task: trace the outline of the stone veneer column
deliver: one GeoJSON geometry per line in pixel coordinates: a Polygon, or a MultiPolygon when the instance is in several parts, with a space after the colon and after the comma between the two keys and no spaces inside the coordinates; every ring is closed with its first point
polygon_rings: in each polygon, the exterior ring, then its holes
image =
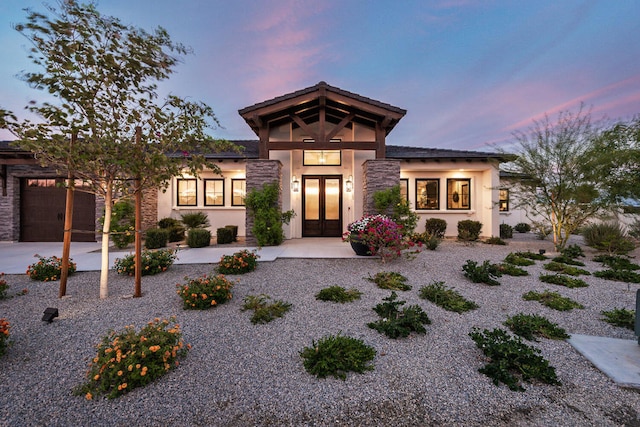
{"type": "MultiPolygon", "coordinates": [[[[246,191],[248,195],[254,189],[258,190],[262,188],[264,184],[277,183],[280,188],[281,186],[282,163],[278,160],[248,160],[246,166],[246,191]]],[[[246,244],[250,246],[256,245],[257,241],[252,232],[253,224],[253,218],[249,213],[248,208],[245,215],[246,235],[246,244]]],[[[279,207],[282,208],[282,195],[280,191],[280,196],[278,202],[279,207]]]]}
{"type": "Polygon", "coordinates": [[[142,216],[141,223],[142,221],[142,230],[146,231],[151,228],[156,228],[158,220],[158,191],[157,187],[152,189],[144,189],[142,195],[142,204],[141,208],[142,216]]]}
{"type": "Polygon", "coordinates": [[[363,168],[363,215],[368,215],[376,213],[373,196],[376,191],[389,189],[394,186],[399,185],[400,181],[400,160],[377,159],[364,161],[363,168]]]}

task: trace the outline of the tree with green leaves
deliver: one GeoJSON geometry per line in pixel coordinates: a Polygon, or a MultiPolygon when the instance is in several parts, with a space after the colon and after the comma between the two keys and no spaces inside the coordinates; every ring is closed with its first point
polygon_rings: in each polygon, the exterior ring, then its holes
{"type": "Polygon", "coordinates": [[[560,112],[555,123],[546,116],[541,121],[535,121],[532,127],[526,132],[516,132],[514,136],[518,145],[517,159],[505,165],[503,169],[522,178],[514,181],[510,189],[514,207],[524,209],[532,221],[542,220],[552,227],[553,240],[556,250],[564,248],[570,235],[608,204],[599,195],[602,186],[597,177],[587,165],[593,153],[597,128],[591,121],[591,114],[581,106],[577,113],[566,111],[560,112]]]}
{"type": "Polygon", "coordinates": [[[191,53],[188,48],[171,40],[165,29],[159,27],[150,33],[138,28],[123,24],[118,18],[100,15],[94,3],[80,4],[74,0],[64,0],[57,7],[48,7],[48,13],[28,11],[26,23],[16,25],[15,29],[31,41],[30,58],[41,70],[23,74],[23,79],[32,87],[46,91],[58,99],[59,103],[33,103],[27,108],[41,118],[41,122],[17,121],[10,112],[3,111],[3,124],[17,136],[19,148],[34,152],[41,163],[89,183],[91,191],[105,200],[105,220],[103,226],[100,298],[108,297],[108,255],[111,212],[114,201],[143,188],[166,187],[171,178],[187,168],[194,177],[206,166],[218,172],[218,167],[207,162],[203,153],[231,149],[231,144],[213,139],[205,131],[219,125],[211,107],[201,102],[191,102],[173,95],[163,100],[158,100],[157,83],[169,78],[181,56],[191,53]],[[78,135],[75,143],[72,135],[78,135]]]}

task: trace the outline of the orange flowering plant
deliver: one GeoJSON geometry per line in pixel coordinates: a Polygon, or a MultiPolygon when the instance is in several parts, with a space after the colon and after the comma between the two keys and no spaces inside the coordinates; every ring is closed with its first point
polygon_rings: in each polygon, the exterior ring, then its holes
{"type": "MultiPolygon", "coordinates": [[[[149,275],[154,275],[166,271],[173,263],[177,257],[176,251],[169,249],[154,250],[156,251],[143,250],[141,254],[142,276],[149,275]]],[[[117,258],[115,261],[114,266],[118,274],[125,274],[131,276],[135,275],[135,262],[134,253],[121,258],[117,258]]]]}
{"type": "Polygon", "coordinates": [[[8,342],[10,325],[8,321],[4,318],[0,318],[0,356],[4,355],[6,351],[7,346],[8,342]]]}
{"type": "Polygon", "coordinates": [[[218,265],[217,272],[221,274],[242,274],[256,270],[257,264],[257,260],[259,257],[255,252],[245,249],[241,251],[236,252],[232,255],[223,255],[218,265]]]}
{"type": "Polygon", "coordinates": [[[232,298],[232,294],[231,290],[236,283],[230,281],[221,274],[213,276],[204,275],[200,277],[190,279],[186,276],[187,283],[183,285],[177,284],[177,293],[183,299],[184,309],[206,309],[226,302],[232,298]]]}
{"type": "MultiPolygon", "coordinates": [[[[56,256],[47,257],[43,257],[37,254],[33,255],[40,260],[36,263],[28,266],[26,273],[32,280],[47,281],[55,281],[60,278],[62,266],[62,259],[56,256]]],[[[76,264],[70,258],[69,262],[68,273],[70,275],[76,272],[76,264]]]]}
{"type": "Polygon", "coordinates": [[[75,388],[74,395],[84,395],[89,401],[96,395],[103,394],[110,398],[115,398],[137,387],[143,386],[158,378],[179,365],[179,358],[185,356],[190,346],[183,343],[180,327],[173,316],[168,320],[161,320],[157,318],[149,323],[138,332],[131,326],[126,327],[124,331],[117,332],[113,331],[103,338],[101,342],[97,347],[98,351],[96,356],[91,360],[87,374],[87,382],[75,388]]]}

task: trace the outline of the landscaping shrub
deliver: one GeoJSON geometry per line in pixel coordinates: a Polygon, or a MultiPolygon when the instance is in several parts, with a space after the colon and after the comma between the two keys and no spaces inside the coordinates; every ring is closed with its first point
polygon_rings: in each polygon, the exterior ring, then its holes
{"type": "Polygon", "coordinates": [[[531,341],[538,341],[535,336],[538,336],[550,339],[568,339],[570,337],[563,328],[561,328],[556,324],[551,322],[544,317],[536,314],[526,314],[520,313],[510,317],[503,324],[517,335],[531,341]]]}
{"type": "Polygon", "coordinates": [[[560,311],[569,311],[575,308],[581,309],[585,307],[578,302],[574,301],[569,298],[563,297],[558,293],[547,290],[540,292],[531,291],[524,294],[523,299],[528,301],[535,300],[550,308],[560,311]]]}
{"type": "Polygon", "coordinates": [[[518,232],[519,233],[527,233],[531,231],[531,227],[529,224],[525,223],[518,223],[515,227],[514,225],[514,230],[518,232]]]}
{"type": "Polygon", "coordinates": [[[381,272],[377,272],[375,276],[371,277],[370,274],[366,279],[377,284],[378,287],[382,289],[405,291],[411,290],[412,288],[410,285],[406,284],[407,278],[401,274],[396,272],[390,272],[385,271],[381,272]]]}
{"type": "Polygon", "coordinates": [[[233,234],[233,230],[229,228],[225,227],[223,228],[219,228],[216,230],[217,244],[223,244],[232,243],[234,240],[233,234]]]}
{"type": "Polygon", "coordinates": [[[378,321],[368,323],[367,326],[378,331],[393,339],[401,337],[406,337],[412,332],[423,334],[427,332],[423,325],[432,323],[424,311],[418,305],[414,305],[404,308],[400,312],[399,307],[407,302],[405,301],[396,301],[397,297],[396,293],[392,292],[390,296],[383,299],[384,302],[376,305],[373,310],[382,318],[378,321]]]}
{"type": "Polygon", "coordinates": [[[304,359],[303,364],[306,371],[311,374],[319,378],[325,378],[330,375],[336,378],[346,380],[346,373],[350,371],[361,373],[375,369],[369,363],[375,358],[376,352],[374,348],[367,345],[361,340],[354,338],[344,336],[339,333],[337,336],[329,335],[322,338],[317,342],[313,341],[311,347],[306,347],[300,352],[300,356],[304,359]]]}
{"type": "Polygon", "coordinates": [[[598,250],[605,251],[610,254],[625,254],[631,251],[635,248],[635,244],[626,234],[623,228],[617,223],[609,222],[611,223],[604,223],[590,224],[584,227],[582,235],[585,241],[585,244],[598,250]]]}
{"type": "Polygon", "coordinates": [[[548,258],[543,254],[536,253],[529,251],[519,251],[514,253],[514,255],[520,257],[529,259],[534,260],[545,260],[548,258]]]}
{"type": "Polygon", "coordinates": [[[427,233],[426,231],[422,233],[413,233],[410,237],[411,241],[419,244],[424,246],[430,250],[436,250],[440,243],[441,243],[441,239],[427,233]]]}
{"type": "MultiPolygon", "coordinates": [[[[110,231],[110,237],[116,247],[120,249],[126,248],[130,244],[134,242],[135,238],[135,208],[134,204],[126,200],[122,200],[115,203],[112,208],[110,231]]],[[[104,211],[103,215],[100,219],[100,224],[104,225],[104,211]]]]}
{"type": "Polygon", "coordinates": [[[542,274],[539,278],[542,282],[554,284],[571,288],[586,287],[589,285],[582,280],[569,277],[564,275],[558,274],[542,274]]]}
{"type": "Polygon", "coordinates": [[[400,186],[397,185],[388,189],[375,191],[373,195],[374,205],[377,213],[390,217],[394,222],[400,226],[404,235],[410,234],[415,230],[418,220],[418,216],[411,208],[409,203],[402,195],[400,191],[400,186]]]}
{"type": "Polygon", "coordinates": [[[516,254],[517,253],[511,253],[506,256],[504,261],[507,263],[518,266],[527,266],[534,265],[535,261],[516,254]]]}
{"type": "Polygon", "coordinates": [[[483,242],[486,244],[496,245],[500,245],[502,246],[507,245],[507,243],[499,237],[493,236],[489,238],[488,238],[483,242]]]}
{"type": "Polygon", "coordinates": [[[284,316],[284,314],[290,310],[291,304],[281,300],[275,300],[271,303],[267,302],[272,299],[268,295],[262,294],[257,296],[249,295],[244,298],[244,304],[241,311],[254,310],[254,313],[250,321],[254,324],[263,323],[261,324],[267,323],[277,318],[284,316]]]}
{"type": "Polygon", "coordinates": [[[206,247],[210,245],[211,237],[211,233],[209,230],[202,228],[190,228],[187,233],[187,238],[186,242],[189,247],[193,248],[197,248],[206,247]]]}
{"type": "Polygon", "coordinates": [[[250,251],[247,249],[243,249],[243,250],[236,252],[232,255],[223,255],[221,258],[216,271],[221,274],[242,274],[254,271],[257,267],[257,259],[260,257],[254,251],[250,251]]]}
{"type": "Polygon", "coordinates": [[[6,299],[7,297],[7,291],[9,287],[9,286],[5,279],[4,280],[5,275],[4,273],[0,273],[0,300],[2,299],[6,299]]]}
{"type": "MultiPolygon", "coordinates": [[[[141,254],[141,264],[142,268],[141,275],[154,275],[166,271],[173,263],[177,257],[174,250],[168,249],[162,249],[155,251],[143,250],[141,254]]],[[[135,275],[135,264],[134,253],[121,258],[117,258],[115,261],[114,266],[118,274],[125,274],[131,276],[135,275]]]]}
{"type": "Polygon", "coordinates": [[[0,318],[0,357],[4,355],[8,346],[9,337],[10,333],[10,323],[4,318],[0,318]]]}
{"type": "Polygon", "coordinates": [[[566,274],[571,276],[586,275],[592,275],[589,271],[572,266],[561,263],[556,262],[552,260],[551,262],[543,266],[545,270],[552,271],[559,273],[566,274]]]}
{"type": "Polygon", "coordinates": [[[447,226],[447,222],[445,220],[438,218],[430,218],[426,220],[425,227],[425,232],[429,235],[439,239],[444,239],[447,226]]]}
{"type": "Polygon", "coordinates": [[[161,219],[158,223],[158,227],[167,231],[168,235],[168,242],[178,242],[184,240],[185,236],[185,228],[181,221],[173,218],[168,217],[161,219]]]}
{"type": "Polygon", "coordinates": [[[233,241],[237,241],[238,231],[238,226],[236,225],[226,225],[225,228],[231,229],[233,237],[233,241]]]}
{"type": "Polygon", "coordinates": [[[497,328],[491,331],[486,329],[481,332],[475,328],[469,335],[479,348],[489,359],[489,363],[478,370],[492,379],[494,384],[498,385],[502,382],[514,391],[525,391],[520,383],[536,379],[548,384],[560,385],[555,372],[555,368],[549,365],[549,362],[540,355],[540,350],[524,344],[519,337],[511,337],[504,330],[497,328]]]}
{"type": "Polygon", "coordinates": [[[613,325],[626,328],[631,330],[635,330],[635,319],[636,315],[635,310],[630,310],[622,308],[614,308],[613,310],[607,311],[601,311],[601,314],[605,316],[602,320],[613,325]]]}
{"type": "Polygon", "coordinates": [[[478,221],[468,220],[463,220],[458,222],[457,228],[458,230],[458,240],[466,242],[478,241],[482,227],[482,223],[478,221]]]}
{"type": "Polygon", "coordinates": [[[354,288],[347,290],[340,286],[335,285],[321,290],[315,295],[315,299],[323,301],[330,301],[340,303],[344,303],[351,302],[355,300],[360,298],[362,294],[358,289],[354,288]]]}
{"type": "Polygon", "coordinates": [[[595,277],[602,278],[608,280],[618,281],[630,283],[640,283],[640,274],[630,270],[626,270],[616,269],[614,270],[611,269],[607,270],[593,272],[595,277]]]}
{"type": "Polygon", "coordinates": [[[283,224],[288,224],[295,214],[293,210],[288,211],[283,213],[278,205],[280,190],[278,183],[263,184],[262,190],[254,189],[246,195],[245,204],[247,209],[247,213],[253,217],[254,223],[252,230],[253,234],[257,240],[259,246],[276,246],[281,244],[284,239],[283,224]]]}
{"type": "MultiPolygon", "coordinates": [[[[37,254],[33,256],[40,260],[36,263],[28,266],[26,273],[32,280],[47,281],[55,281],[60,278],[62,266],[62,259],[57,257],[58,256],[44,257],[37,254]]],[[[76,272],[76,263],[69,259],[68,276],[76,272]]]]}
{"type": "Polygon", "coordinates": [[[92,359],[87,375],[87,382],[74,389],[74,394],[83,395],[90,401],[94,395],[103,394],[110,398],[115,398],[135,388],[143,386],[162,376],[171,369],[178,366],[178,359],[186,355],[188,347],[184,345],[179,327],[174,318],[167,320],[155,319],[136,333],[133,327],[127,327],[124,331],[118,332],[113,331],[103,338],[98,347],[97,355],[92,359]]]}
{"type": "Polygon", "coordinates": [[[475,302],[467,300],[460,294],[452,288],[446,287],[442,281],[435,281],[430,284],[421,288],[419,292],[419,296],[432,302],[445,310],[461,313],[473,310],[479,307],[475,302]]]}
{"type": "Polygon", "coordinates": [[[527,271],[512,264],[507,263],[503,263],[501,264],[497,264],[497,267],[500,272],[500,273],[512,276],[526,276],[529,274],[527,271]]]}
{"type": "Polygon", "coordinates": [[[599,255],[593,258],[594,262],[600,262],[604,265],[614,270],[640,270],[640,265],[633,263],[627,258],[622,256],[616,255],[599,255]]]}
{"type": "Polygon", "coordinates": [[[491,263],[487,260],[480,265],[476,262],[471,260],[467,260],[465,265],[462,267],[465,276],[475,283],[484,283],[493,286],[501,285],[495,278],[503,276],[497,265],[491,263]]]}
{"type": "Polygon", "coordinates": [[[512,238],[513,236],[513,227],[507,224],[502,223],[504,224],[500,224],[500,238],[505,239],[512,238]]]}
{"type": "Polygon", "coordinates": [[[183,309],[205,309],[222,304],[233,298],[231,290],[235,284],[227,279],[222,275],[210,276],[205,275],[192,279],[185,277],[187,283],[183,285],[177,284],[177,294],[183,299],[183,309]]]}
{"type": "Polygon", "coordinates": [[[145,244],[145,249],[156,249],[166,247],[169,235],[168,230],[159,228],[154,228],[146,231],[145,244]]]}
{"type": "Polygon", "coordinates": [[[580,257],[585,257],[584,251],[582,249],[579,245],[575,244],[568,246],[561,250],[561,255],[566,258],[574,259],[580,257]]]}
{"type": "Polygon", "coordinates": [[[203,212],[193,212],[189,213],[185,213],[181,215],[181,219],[187,230],[204,228],[209,227],[210,224],[208,216],[203,212]]]}
{"type": "Polygon", "coordinates": [[[555,257],[551,260],[554,262],[568,265],[577,266],[585,266],[585,264],[584,263],[573,258],[568,257],[564,255],[560,255],[560,256],[555,257]]]}

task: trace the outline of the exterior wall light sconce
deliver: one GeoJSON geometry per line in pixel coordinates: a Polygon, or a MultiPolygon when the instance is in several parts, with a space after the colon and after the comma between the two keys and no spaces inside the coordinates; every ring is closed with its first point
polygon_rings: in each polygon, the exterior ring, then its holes
{"type": "Polygon", "coordinates": [[[346,192],[352,192],[353,190],[353,177],[351,174],[347,179],[345,184],[346,186],[346,192]]]}
{"type": "Polygon", "coordinates": [[[295,175],[293,175],[292,180],[292,191],[295,192],[299,192],[300,186],[300,182],[295,175]]]}

